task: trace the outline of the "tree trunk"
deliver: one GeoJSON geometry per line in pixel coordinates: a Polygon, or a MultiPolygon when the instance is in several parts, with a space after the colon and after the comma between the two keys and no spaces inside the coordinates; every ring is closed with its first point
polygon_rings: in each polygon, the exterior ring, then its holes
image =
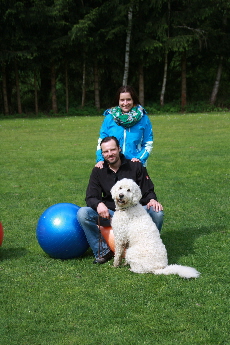
{"type": "Polygon", "coordinates": [[[40,71],[40,79],[39,98],[39,106],[40,110],[45,111],[49,111],[50,109],[50,104],[51,82],[51,78],[50,73],[51,69],[47,67],[45,66],[47,65],[42,65],[40,71]]]}
{"type": "Polygon", "coordinates": [[[166,51],[165,55],[164,70],[164,71],[162,87],[161,92],[160,98],[160,102],[161,106],[164,106],[164,101],[166,86],[167,81],[167,77],[168,61],[168,54],[166,51]]]}
{"type": "Polygon", "coordinates": [[[53,64],[51,67],[51,91],[52,105],[52,109],[55,114],[58,113],[57,103],[56,90],[56,72],[55,67],[53,64]]]}
{"type": "Polygon", "coordinates": [[[128,12],[128,23],[126,40],[125,57],[124,75],[123,78],[123,86],[126,86],[128,81],[129,65],[130,46],[131,37],[132,25],[132,18],[133,8],[131,5],[128,12]]]}
{"type": "Polygon", "coordinates": [[[181,111],[184,112],[186,108],[186,97],[187,99],[186,90],[186,52],[185,50],[182,54],[181,63],[181,111]]]}
{"type": "Polygon", "coordinates": [[[65,67],[65,80],[66,96],[66,113],[70,112],[69,111],[69,90],[68,75],[68,66],[66,62],[65,67]]]}
{"type": "Polygon", "coordinates": [[[99,111],[100,107],[100,100],[99,83],[99,73],[98,68],[97,61],[95,61],[94,68],[94,85],[95,101],[95,106],[99,111]]]}
{"type": "Polygon", "coordinates": [[[142,106],[144,106],[144,73],[143,64],[141,63],[139,67],[139,99],[142,106]]]}
{"type": "Polygon", "coordinates": [[[18,66],[16,58],[14,60],[15,74],[16,88],[17,100],[18,114],[22,114],[21,100],[20,95],[20,88],[19,81],[18,66]]]}
{"type": "Polygon", "coordinates": [[[220,59],[219,65],[217,71],[216,80],[215,80],[212,92],[210,99],[210,104],[213,105],[215,104],[216,99],[219,89],[221,76],[222,72],[222,68],[223,56],[221,56],[220,59]]]}
{"type": "MultiPolygon", "coordinates": [[[[161,92],[160,99],[160,105],[163,106],[164,106],[165,95],[167,79],[168,67],[168,50],[165,51],[164,69],[163,80],[161,92]]],[[[167,6],[168,4],[167,15],[167,37],[169,41],[170,35],[170,27],[171,9],[171,0],[168,0],[167,6]]]]}
{"type": "Polygon", "coordinates": [[[83,67],[83,71],[82,86],[82,101],[81,106],[83,107],[85,106],[86,92],[86,64],[84,60],[83,67]]]}
{"type": "Polygon", "coordinates": [[[37,81],[36,72],[34,72],[34,88],[35,104],[35,113],[37,116],[38,112],[38,92],[37,81]]]}
{"type": "Polygon", "coordinates": [[[7,83],[5,63],[3,61],[2,66],[2,83],[3,97],[4,107],[4,111],[5,115],[9,115],[9,109],[7,93],[7,83]]]}

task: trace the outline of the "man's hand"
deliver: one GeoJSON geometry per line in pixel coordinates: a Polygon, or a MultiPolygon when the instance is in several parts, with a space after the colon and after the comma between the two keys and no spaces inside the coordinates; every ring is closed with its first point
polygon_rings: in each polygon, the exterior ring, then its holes
{"type": "Polygon", "coordinates": [[[101,202],[101,203],[98,204],[97,209],[97,213],[98,213],[100,217],[110,219],[110,215],[108,209],[105,204],[101,202]]]}
{"type": "Polygon", "coordinates": [[[155,211],[158,212],[163,210],[163,207],[160,203],[153,199],[151,199],[147,205],[147,209],[150,209],[151,205],[155,211]]]}

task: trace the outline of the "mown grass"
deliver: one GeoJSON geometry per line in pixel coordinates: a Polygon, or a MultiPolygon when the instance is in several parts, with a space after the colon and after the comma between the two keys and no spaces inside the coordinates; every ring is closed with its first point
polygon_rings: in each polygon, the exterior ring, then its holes
{"type": "Polygon", "coordinates": [[[112,262],[99,266],[92,264],[93,258],[89,249],[82,258],[62,261],[48,257],[38,245],[35,234],[37,221],[44,210],[55,203],[70,202],[83,207],[86,187],[95,158],[95,148],[102,117],[74,117],[0,120],[1,150],[1,211],[0,220],[3,224],[5,233],[3,244],[0,249],[1,303],[0,344],[25,345],[54,345],[161,344],[167,345],[182,344],[230,344],[229,327],[229,145],[229,113],[158,116],[151,116],[155,137],[154,149],[148,162],[148,170],[155,184],[158,198],[165,208],[165,220],[161,236],[168,250],[169,262],[195,266],[201,273],[201,278],[194,280],[185,280],[175,276],[136,275],[125,268],[113,269],[112,262]]]}

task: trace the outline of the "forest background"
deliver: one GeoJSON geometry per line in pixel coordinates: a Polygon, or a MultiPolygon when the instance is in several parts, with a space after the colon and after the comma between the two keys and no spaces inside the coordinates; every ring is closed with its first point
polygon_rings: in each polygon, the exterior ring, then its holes
{"type": "Polygon", "coordinates": [[[1,116],[45,114],[94,115],[101,109],[111,106],[114,93],[120,85],[133,85],[138,92],[141,103],[153,114],[162,111],[191,111],[189,112],[229,109],[230,105],[229,95],[230,91],[230,29],[229,23],[230,13],[230,0],[70,0],[0,0],[0,52],[1,74],[0,112],[1,116]]]}

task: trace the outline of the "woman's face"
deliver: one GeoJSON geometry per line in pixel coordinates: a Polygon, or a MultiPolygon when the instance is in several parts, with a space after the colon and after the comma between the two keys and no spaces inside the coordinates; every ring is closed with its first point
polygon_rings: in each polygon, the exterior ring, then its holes
{"type": "Polygon", "coordinates": [[[126,93],[120,93],[119,104],[120,108],[121,108],[123,113],[127,113],[128,112],[132,109],[134,105],[133,100],[129,92],[124,92],[126,93]]]}

